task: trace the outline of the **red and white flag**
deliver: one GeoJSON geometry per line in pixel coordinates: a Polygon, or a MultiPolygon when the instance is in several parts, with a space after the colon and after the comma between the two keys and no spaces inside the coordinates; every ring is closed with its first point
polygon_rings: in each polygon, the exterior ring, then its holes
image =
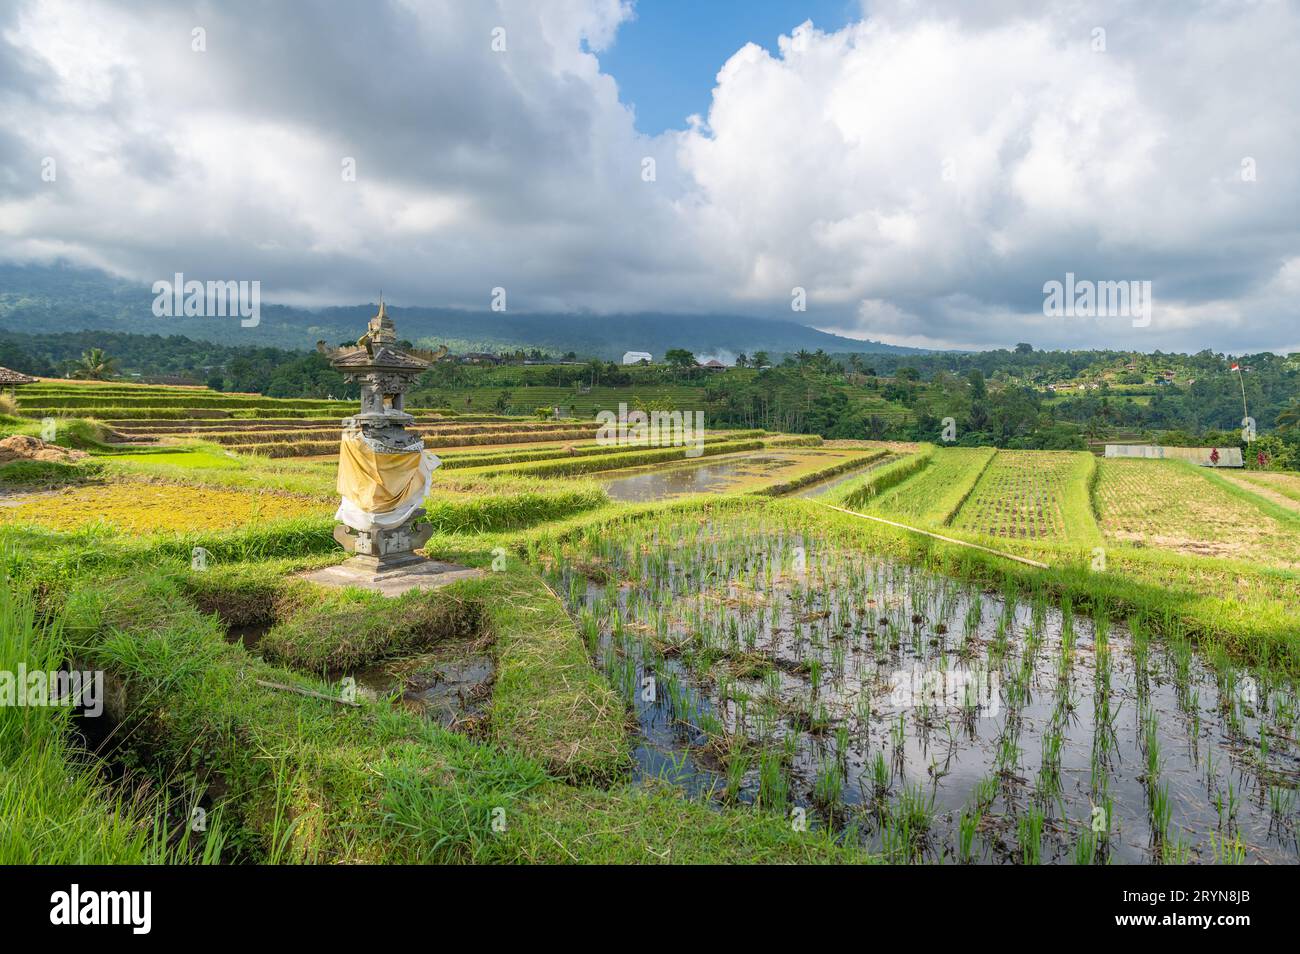
{"type": "Polygon", "coordinates": [[[1238,371],[1239,369],[1239,364],[1237,363],[1233,363],[1230,369],[1232,371],[1238,371]]]}

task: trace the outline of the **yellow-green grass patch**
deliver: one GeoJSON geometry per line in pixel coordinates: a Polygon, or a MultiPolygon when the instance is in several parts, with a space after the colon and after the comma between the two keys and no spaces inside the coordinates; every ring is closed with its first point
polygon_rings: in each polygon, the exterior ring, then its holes
{"type": "Polygon", "coordinates": [[[307,515],[324,515],[326,511],[321,502],[288,494],[250,490],[241,491],[123,480],[102,484],[71,487],[0,507],[0,523],[33,525],[55,530],[73,530],[93,524],[106,524],[126,533],[185,532],[199,530],[225,530],[307,515]]]}

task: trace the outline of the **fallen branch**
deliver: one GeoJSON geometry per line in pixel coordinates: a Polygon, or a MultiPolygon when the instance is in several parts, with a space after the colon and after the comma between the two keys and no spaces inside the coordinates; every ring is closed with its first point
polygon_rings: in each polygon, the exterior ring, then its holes
{"type": "Polygon", "coordinates": [[[299,687],[256,679],[256,685],[266,688],[293,693],[353,707],[360,707],[360,703],[299,687]]]}

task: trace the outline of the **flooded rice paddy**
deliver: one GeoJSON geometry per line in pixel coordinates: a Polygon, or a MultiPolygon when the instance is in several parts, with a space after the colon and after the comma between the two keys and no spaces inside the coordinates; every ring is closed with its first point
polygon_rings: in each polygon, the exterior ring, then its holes
{"type": "MultiPolygon", "coordinates": [[[[601,475],[605,490],[612,500],[627,502],[644,502],[705,493],[724,493],[756,488],[786,480],[811,466],[833,467],[847,452],[823,452],[803,450],[751,452],[750,453],[610,472],[601,475]]],[[[850,472],[830,478],[815,486],[828,491],[830,485],[852,478],[881,463],[878,459],[850,472]]]]}
{"type": "Polygon", "coordinates": [[[887,454],[861,467],[852,469],[806,486],[794,491],[793,496],[811,499],[823,497],[843,485],[860,477],[867,472],[875,469],[897,460],[899,455],[895,454],[887,454]]]}
{"type": "Polygon", "coordinates": [[[1011,863],[1298,862],[1296,789],[1300,774],[1294,687],[1285,679],[1239,670],[1221,658],[1210,667],[1185,639],[1157,640],[1141,619],[1118,625],[1050,604],[1043,594],[983,589],[867,554],[791,525],[766,527],[739,515],[710,523],[632,522],[533,554],[577,622],[594,657],[636,715],[638,773],[681,786],[693,795],[789,815],[792,824],[829,825],[898,861],[1011,863]]]}

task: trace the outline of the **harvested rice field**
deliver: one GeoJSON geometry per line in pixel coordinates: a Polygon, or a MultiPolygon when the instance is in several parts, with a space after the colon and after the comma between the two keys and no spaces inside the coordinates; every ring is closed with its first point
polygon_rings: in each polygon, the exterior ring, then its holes
{"type": "Polygon", "coordinates": [[[1236,493],[1189,465],[1174,462],[1133,460],[1107,460],[1099,462],[1100,473],[1096,491],[1098,521],[1107,539],[1126,544],[1195,555],[1255,561],[1285,568],[1300,568],[1300,521],[1262,511],[1249,492],[1236,493]]]}
{"type": "Polygon", "coordinates": [[[328,517],[328,507],[317,501],[275,492],[241,491],[123,481],[74,487],[49,494],[0,496],[0,523],[31,525],[58,531],[76,530],[96,525],[127,534],[213,530],[230,530],[259,526],[272,521],[309,516],[328,517]]]}
{"type": "Polygon", "coordinates": [[[1288,510],[1300,511],[1300,474],[1276,472],[1248,472],[1229,475],[1222,474],[1228,481],[1246,489],[1288,510]]]}

